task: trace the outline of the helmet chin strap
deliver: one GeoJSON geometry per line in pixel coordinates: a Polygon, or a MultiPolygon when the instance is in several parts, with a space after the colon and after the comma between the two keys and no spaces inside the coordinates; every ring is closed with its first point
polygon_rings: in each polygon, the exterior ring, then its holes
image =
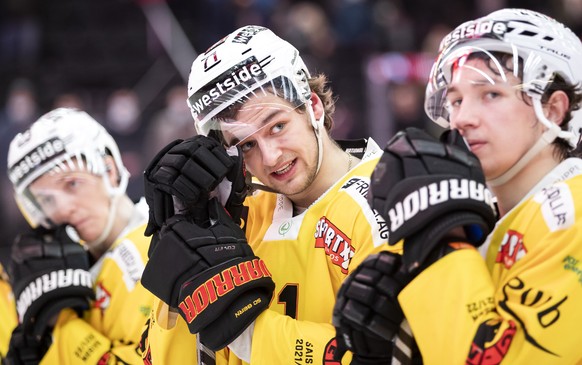
{"type": "Polygon", "coordinates": [[[102,175],[104,184],[110,198],[110,209],[106,224],[103,230],[97,239],[88,242],[89,245],[96,246],[101,245],[107,238],[111,232],[113,225],[117,216],[118,204],[119,200],[126,190],[130,173],[123,167],[121,167],[120,176],[120,181],[117,187],[112,186],[109,180],[106,172],[102,175]]]}
{"type": "Polygon", "coordinates": [[[316,120],[312,107],[312,102],[310,98],[306,103],[311,122],[316,138],[318,145],[318,161],[316,171],[316,176],[320,169],[322,163],[323,157],[323,148],[322,131],[324,128],[324,124],[325,112],[323,112],[320,118],[316,120]]]}
{"type": "Polygon", "coordinates": [[[487,184],[491,187],[501,186],[506,183],[525,167],[542,149],[552,143],[558,137],[568,140],[572,137],[572,133],[566,131],[562,131],[560,127],[546,118],[543,111],[540,98],[538,97],[532,99],[535,112],[537,118],[547,129],[540,137],[536,143],[510,168],[507,171],[496,178],[487,181],[487,184]]]}
{"type": "Polygon", "coordinates": [[[120,194],[111,196],[110,201],[110,209],[108,217],[106,224],[99,237],[93,241],[89,241],[86,243],[90,246],[97,246],[102,244],[107,238],[111,232],[117,213],[118,202],[121,196],[120,194]]]}

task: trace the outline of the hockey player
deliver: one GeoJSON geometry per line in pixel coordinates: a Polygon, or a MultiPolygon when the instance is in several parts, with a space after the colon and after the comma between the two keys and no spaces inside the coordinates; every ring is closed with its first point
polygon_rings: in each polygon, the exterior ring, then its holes
{"type": "Polygon", "coordinates": [[[149,239],[142,235],[148,215],[145,199],[135,205],[125,193],[128,173],[122,162],[118,147],[112,138],[102,126],[85,112],[74,109],[60,108],[43,115],[26,131],[15,136],[10,145],[8,159],[9,175],[19,207],[33,229],[18,236],[12,248],[10,271],[20,322],[12,335],[8,357],[12,364],[40,363],[45,364],[140,364],[142,360],[137,347],[154,297],[141,285],[140,278],[146,262],[149,239]]]}
{"type": "MultiPolygon", "coordinates": [[[[582,160],[572,157],[581,137],[582,117],[578,111],[582,97],[580,83],[582,79],[582,45],[578,37],[561,23],[540,13],[522,9],[504,9],[461,25],[444,38],[427,87],[425,110],[435,122],[452,129],[442,143],[416,131],[406,131],[388,144],[372,178],[371,194],[374,207],[387,216],[396,217],[403,196],[414,196],[440,186],[441,200],[433,193],[424,207],[397,224],[391,223],[390,244],[403,237],[403,257],[386,255],[382,265],[372,266],[379,259],[372,257],[364,266],[397,284],[386,306],[401,306],[426,364],[581,364],[582,360],[579,331],[582,324],[581,238],[582,218],[582,160]],[[485,261],[476,249],[482,241],[475,233],[486,233],[493,226],[490,214],[483,203],[487,199],[480,187],[483,181],[475,172],[477,156],[487,183],[497,199],[500,218],[487,238],[488,248],[485,261]],[[402,182],[382,174],[381,170],[404,171],[402,182]],[[454,136],[459,132],[471,152],[454,136]],[[468,182],[463,189],[457,182],[468,182]]],[[[337,312],[335,322],[342,333],[361,332],[353,314],[337,312]]],[[[369,305],[361,305],[382,318],[384,310],[369,305]]],[[[397,330],[393,324],[381,329],[388,337],[397,330]]],[[[364,284],[359,289],[374,290],[374,285],[364,284]]],[[[349,278],[346,283],[363,283],[349,278]]]]}
{"type": "Polygon", "coordinates": [[[154,307],[148,338],[152,363],[169,363],[166,356],[183,356],[183,364],[196,360],[194,350],[175,345],[171,338],[190,338],[192,343],[196,341],[193,333],[198,333],[200,341],[211,350],[224,349],[211,361],[206,353],[200,362],[270,364],[331,364],[336,347],[331,314],[337,291],[349,272],[371,253],[386,248],[385,222],[371,210],[366,200],[370,175],[382,151],[371,139],[341,146],[332,139],[329,133],[333,123],[334,100],[324,75],[312,77],[295,48],[265,27],[245,26],[226,36],[194,61],[190,75],[188,102],[192,110],[198,136],[171,144],[154,159],[146,171],[146,194],[151,214],[152,252],[143,277],[144,286],[161,299],[154,307]],[[261,188],[245,199],[247,213],[242,215],[246,236],[238,225],[241,199],[246,191],[238,152],[242,155],[246,168],[261,188]],[[229,215],[212,199],[206,208],[206,203],[221,179],[217,194],[222,197],[229,215]],[[186,213],[173,215],[171,194],[184,204],[186,213]],[[226,185],[229,194],[220,189],[226,185]]]}
{"type": "Polygon", "coordinates": [[[0,318],[2,318],[2,324],[0,327],[0,364],[6,356],[12,331],[16,326],[18,321],[17,318],[14,298],[7,274],[0,263],[0,318]]]}

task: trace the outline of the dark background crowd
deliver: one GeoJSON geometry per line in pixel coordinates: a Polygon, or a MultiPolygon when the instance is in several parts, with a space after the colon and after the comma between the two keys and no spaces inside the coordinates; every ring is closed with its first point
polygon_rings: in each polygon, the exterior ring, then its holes
{"type": "Polygon", "coordinates": [[[333,136],[340,139],[372,136],[382,147],[395,131],[410,125],[430,127],[423,110],[424,86],[441,38],[459,23],[504,7],[523,7],[543,12],[567,24],[578,34],[582,34],[582,0],[367,0],[324,0],[318,1],[250,0],[0,0],[0,238],[0,261],[6,262],[7,249],[18,232],[27,227],[14,202],[6,171],[6,162],[9,143],[16,133],[24,130],[41,115],[57,106],[75,106],[88,112],[107,128],[119,144],[125,164],[132,174],[128,190],[130,197],[136,199],[143,194],[142,171],[154,154],[172,139],[194,135],[194,125],[186,103],[186,85],[190,66],[196,55],[233,30],[245,24],[265,25],[296,46],[301,52],[310,70],[327,74],[338,97],[333,136]]]}

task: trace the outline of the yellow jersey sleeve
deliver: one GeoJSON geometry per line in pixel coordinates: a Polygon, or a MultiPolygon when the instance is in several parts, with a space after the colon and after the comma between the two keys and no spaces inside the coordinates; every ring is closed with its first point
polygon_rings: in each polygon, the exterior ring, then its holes
{"type": "Polygon", "coordinates": [[[0,318],[2,319],[2,323],[0,326],[0,363],[7,353],[13,329],[17,326],[18,322],[14,298],[7,276],[1,264],[0,265],[0,318]]]}

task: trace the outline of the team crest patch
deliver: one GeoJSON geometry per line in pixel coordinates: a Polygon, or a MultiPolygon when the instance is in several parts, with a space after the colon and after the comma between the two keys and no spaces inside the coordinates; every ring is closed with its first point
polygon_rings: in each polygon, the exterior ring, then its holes
{"type": "Polygon", "coordinates": [[[336,338],[332,338],[326,345],[324,351],[322,364],[325,365],[341,365],[340,361],[334,359],[335,354],[337,351],[337,340],[336,338]]]}
{"type": "Polygon", "coordinates": [[[500,322],[490,321],[482,323],[478,329],[477,333],[473,342],[466,361],[467,365],[487,364],[488,365],[497,365],[502,362],[508,351],[517,330],[514,322],[510,320],[499,336],[495,339],[491,338],[493,334],[497,334],[498,331],[502,330],[500,322]]]}
{"type": "Polygon", "coordinates": [[[102,283],[100,281],[95,287],[96,299],[94,303],[94,307],[103,310],[107,309],[109,307],[111,300],[111,295],[108,290],[104,287],[102,283]]]}
{"type": "Polygon", "coordinates": [[[511,267],[528,252],[524,244],[523,239],[523,234],[512,230],[508,230],[505,234],[502,241],[497,254],[495,262],[503,264],[507,269],[511,268],[511,267]]]}
{"type": "Polygon", "coordinates": [[[350,262],[355,253],[355,249],[351,246],[351,239],[346,235],[330,221],[325,217],[321,217],[316,226],[315,235],[315,248],[323,248],[325,252],[330,258],[333,264],[340,266],[343,273],[347,275],[350,262]]]}

